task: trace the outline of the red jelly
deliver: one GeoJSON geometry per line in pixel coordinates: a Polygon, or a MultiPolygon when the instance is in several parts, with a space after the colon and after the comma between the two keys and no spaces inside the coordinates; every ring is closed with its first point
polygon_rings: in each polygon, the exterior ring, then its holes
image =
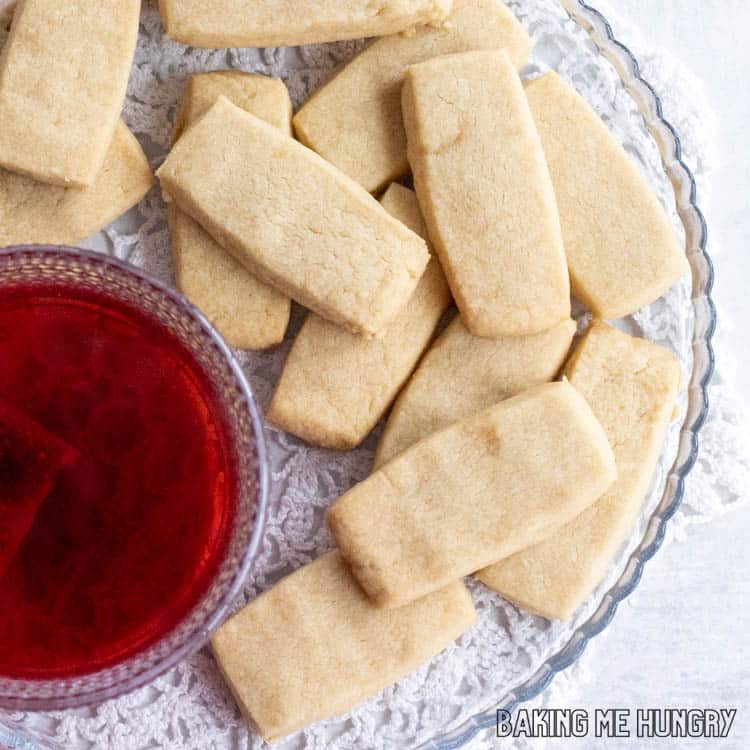
{"type": "Polygon", "coordinates": [[[72,462],[75,454],[72,448],[47,431],[9,403],[0,399],[0,578],[26,537],[41,504],[51,491],[62,468],[72,462]]]}
{"type": "Polygon", "coordinates": [[[111,666],[153,644],[180,622],[205,593],[225,554],[233,518],[236,476],[227,434],[209,382],[185,347],[158,323],[137,310],[92,292],[53,286],[3,289],[0,299],[0,398],[7,404],[4,421],[0,410],[0,429],[17,447],[0,452],[0,524],[7,532],[8,559],[0,575],[0,676],[43,679],[77,675],[111,666]]]}

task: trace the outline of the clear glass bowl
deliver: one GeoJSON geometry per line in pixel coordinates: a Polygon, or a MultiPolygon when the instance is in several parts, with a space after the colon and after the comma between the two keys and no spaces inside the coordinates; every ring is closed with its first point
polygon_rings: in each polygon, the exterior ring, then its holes
{"type": "Polygon", "coordinates": [[[531,678],[510,688],[506,694],[497,697],[496,706],[490,711],[474,715],[448,734],[436,737],[420,746],[420,750],[454,750],[465,745],[481,730],[496,727],[496,709],[511,711],[541,693],[558,673],[570,666],[581,656],[591,638],[600,633],[611,621],[619,605],[638,585],[645,565],[662,545],[667,523],[677,510],[683,498],[685,481],[697,458],[699,445],[699,434],[708,413],[708,386],[714,371],[715,361],[711,342],[716,326],[716,311],[711,296],[714,278],[713,266],[707,251],[707,229],[704,217],[697,204],[697,193],[694,177],[683,161],[680,138],[671,124],[664,119],[661,101],[651,86],[641,76],[639,64],[630,50],[616,39],[606,17],[582,0],[561,0],[571,18],[587,31],[592,41],[617,70],[627,91],[634,99],[660,151],[664,168],[674,187],[676,206],[685,229],[687,254],[692,272],[692,303],[695,322],[693,338],[693,368],[688,385],[688,409],[680,434],[678,452],[667,481],[663,496],[649,521],[645,534],[631,556],[620,578],[605,595],[593,615],[576,630],[568,641],[540,667],[531,678]]]}
{"type": "Polygon", "coordinates": [[[264,528],[268,487],[268,473],[262,423],[250,388],[233,354],[205,318],[182,297],[136,268],[111,257],[80,249],[40,246],[0,249],[0,289],[19,283],[29,284],[65,280],[79,287],[87,287],[134,306],[158,321],[187,347],[206,374],[217,395],[217,402],[223,410],[231,437],[239,479],[239,496],[236,500],[236,515],[226,556],[208,590],[181,624],[148,649],[113,667],[75,678],[37,681],[0,678],[0,706],[7,709],[28,710],[47,710],[84,706],[121,695],[149,682],[204,645],[210,634],[225,618],[238,595],[256,554],[264,528]]]}

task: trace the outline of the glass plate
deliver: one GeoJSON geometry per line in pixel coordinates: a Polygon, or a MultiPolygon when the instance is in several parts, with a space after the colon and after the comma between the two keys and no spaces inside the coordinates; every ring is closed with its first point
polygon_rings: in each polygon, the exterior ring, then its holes
{"type": "Polygon", "coordinates": [[[454,750],[468,743],[480,730],[496,726],[496,710],[503,709],[510,711],[541,693],[558,673],[570,666],[582,655],[590,639],[602,632],[612,620],[619,605],[638,585],[645,566],[662,544],[667,523],[677,510],[683,498],[685,481],[697,458],[699,447],[699,434],[708,413],[708,386],[714,371],[715,359],[711,343],[716,327],[716,310],[711,297],[714,275],[712,261],[707,252],[707,225],[698,204],[695,179],[682,159],[680,136],[663,115],[661,100],[649,83],[641,77],[638,61],[630,50],[616,39],[611,26],[603,14],[582,0],[561,0],[571,17],[587,31],[592,41],[617,70],[628,93],[632,96],[660,150],[665,170],[674,187],[676,206],[686,234],[686,246],[693,277],[692,303],[695,319],[693,339],[693,369],[689,380],[687,413],[681,428],[678,451],[661,500],[650,518],[645,534],[629,559],[621,577],[605,594],[594,614],[577,629],[565,645],[547,660],[533,676],[498,698],[496,707],[490,711],[473,715],[453,731],[423,743],[418,750],[454,750]]]}
{"type": "MultiPolygon", "coordinates": [[[[448,750],[466,744],[481,728],[494,726],[496,708],[510,709],[542,692],[554,675],[578,659],[589,639],[608,625],[619,603],[637,584],[645,563],[661,545],[666,523],[680,503],[685,479],[697,456],[698,434],[707,412],[706,388],[714,366],[710,342],[716,322],[710,294],[714,274],[706,250],[706,225],[697,206],[694,180],[681,158],[680,139],[663,117],[659,99],[641,76],[633,55],[615,40],[604,17],[580,0],[563,0],[567,14],[556,0],[506,0],[535,38],[549,41],[541,60],[569,78],[599,110],[656,191],[685,242],[692,270],[691,283],[680,284],[663,299],[623,323],[628,329],[679,349],[688,382],[652,491],[629,544],[620,552],[609,577],[569,623],[548,623],[513,608],[487,590],[470,582],[480,614],[480,624],[424,667],[347,716],[319,724],[278,744],[279,750],[413,747],[448,750]]],[[[239,718],[208,654],[201,652],[146,688],[88,711],[10,716],[15,728],[42,738],[45,746],[128,748],[153,747],[174,750],[202,747],[256,750],[263,745],[239,718]]],[[[192,50],[163,39],[155,3],[144,3],[139,43],[124,116],[157,164],[168,148],[171,117],[189,73],[229,67],[284,77],[297,105],[341,62],[361,48],[361,42],[270,50],[192,50]]],[[[321,519],[328,503],[369,472],[377,432],[358,450],[340,456],[317,449],[280,432],[267,431],[273,478],[266,535],[244,597],[251,598],[283,575],[314,558],[332,544],[321,519]]],[[[169,243],[159,191],[153,191],[138,207],[88,244],[142,267],[163,281],[170,282],[169,243]]],[[[267,405],[292,338],[276,352],[237,354],[262,407],[267,405]]]]}

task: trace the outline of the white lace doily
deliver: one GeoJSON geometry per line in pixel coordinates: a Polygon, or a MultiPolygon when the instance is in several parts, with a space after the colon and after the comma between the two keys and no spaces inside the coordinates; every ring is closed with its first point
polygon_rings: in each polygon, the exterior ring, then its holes
{"type": "MultiPolygon", "coordinates": [[[[346,717],[319,724],[278,744],[278,748],[354,750],[416,746],[462,723],[468,716],[493,707],[513,687],[531,676],[590,614],[620,572],[629,550],[624,550],[608,578],[571,622],[551,623],[512,607],[480,585],[471,584],[480,619],[477,626],[429,664],[346,717]]],[[[202,750],[255,749],[264,745],[244,724],[206,649],[143,689],[91,709],[41,714],[10,714],[13,724],[41,734],[67,750],[89,748],[202,750]]],[[[231,67],[283,77],[297,106],[328,76],[335,65],[351,57],[362,45],[361,41],[296,49],[194,51],[164,39],[155,2],[147,0],[124,115],[156,167],[167,152],[174,113],[187,78],[193,73],[231,67]]],[[[329,548],[332,542],[323,522],[324,509],[344,491],[368,475],[378,430],[358,449],[343,455],[310,446],[295,438],[269,428],[268,435],[273,477],[269,517],[264,541],[244,595],[247,600],[329,548]]],[[[645,130],[641,116],[613,70],[555,0],[513,0],[509,3],[536,42],[529,76],[551,66],[576,85],[634,157],[682,232],[670,185],[662,169],[658,150],[645,130]]],[[[711,417],[702,434],[701,458],[691,476],[683,506],[669,527],[669,534],[681,535],[689,522],[708,519],[738,502],[740,486],[747,486],[748,466],[739,461],[736,413],[719,386],[714,388],[711,417]]],[[[156,187],[140,205],[87,245],[105,250],[144,268],[164,281],[173,282],[164,205],[156,187]]],[[[666,107],[684,139],[687,154],[699,175],[704,171],[710,140],[698,114],[702,107],[693,84],[682,79],[664,60],[650,56],[646,61],[648,77],[667,94],[666,107]]],[[[627,329],[673,348],[689,372],[691,325],[688,282],[683,282],[657,303],[625,322],[627,329]]],[[[262,409],[266,408],[302,313],[296,309],[286,343],[272,352],[239,354],[262,409]]],[[[674,457],[679,426],[675,422],[640,527],[633,532],[631,548],[642,535],[646,519],[662,493],[665,472],[674,457]]],[[[558,694],[576,673],[570,670],[553,684],[558,694]]]]}

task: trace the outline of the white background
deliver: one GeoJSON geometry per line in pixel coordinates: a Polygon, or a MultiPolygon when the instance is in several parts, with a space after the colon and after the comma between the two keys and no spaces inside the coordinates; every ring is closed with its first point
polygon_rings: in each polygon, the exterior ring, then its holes
{"type": "MultiPolygon", "coordinates": [[[[750,747],[750,510],[745,509],[703,526],[694,527],[685,541],[668,545],[647,565],[640,587],[621,606],[611,626],[592,643],[587,683],[567,692],[564,708],[737,707],[738,716],[729,739],[715,740],[547,740],[543,747],[568,750],[707,748],[746,750],[750,747]]],[[[719,349],[719,366],[726,380],[734,381],[739,394],[750,394],[750,88],[750,0],[588,0],[612,20],[615,32],[626,44],[633,29],[647,48],[661,48],[681,61],[703,80],[719,126],[709,187],[698,199],[706,214],[717,275],[715,291],[724,346],[719,349]]]]}

